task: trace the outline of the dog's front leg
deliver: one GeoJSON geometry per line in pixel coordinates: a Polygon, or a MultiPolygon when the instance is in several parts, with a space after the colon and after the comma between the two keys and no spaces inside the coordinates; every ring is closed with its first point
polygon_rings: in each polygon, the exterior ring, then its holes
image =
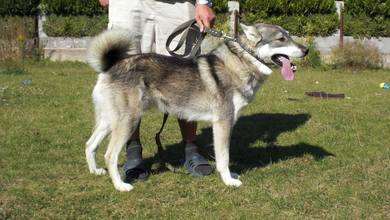
{"type": "Polygon", "coordinates": [[[226,185],[233,186],[239,186],[243,183],[239,180],[233,178],[229,168],[229,151],[230,139],[233,126],[233,123],[227,121],[222,121],[220,120],[213,123],[214,143],[215,152],[216,156],[216,162],[217,170],[219,171],[223,181],[226,185]]]}

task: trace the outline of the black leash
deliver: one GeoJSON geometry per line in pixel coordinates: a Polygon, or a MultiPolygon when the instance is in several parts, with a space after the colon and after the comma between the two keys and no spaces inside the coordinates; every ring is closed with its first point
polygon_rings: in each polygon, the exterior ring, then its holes
{"type": "Polygon", "coordinates": [[[225,32],[219,31],[209,28],[205,26],[204,26],[207,33],[215,37],[219,37],[221,39],[227,39],[235,41],[237,41],[237,38],[232,37],[227,35],[225,32]]]}
{"type": "Polygon", "coordinates": [[[165,158],[164,150],[160,139],[160,135],[162,132],[168,118],[169,114],[165,113],[164,116],[162,125],[158,133],[156,133],[155,140],[158,147],[158,151],[161,161],[164,162],[165,166],[171,171],[174,173],[185,174],[189,174],[187,171],[187,173],[176,170],[174,166],[169,163],[165,158]]]}

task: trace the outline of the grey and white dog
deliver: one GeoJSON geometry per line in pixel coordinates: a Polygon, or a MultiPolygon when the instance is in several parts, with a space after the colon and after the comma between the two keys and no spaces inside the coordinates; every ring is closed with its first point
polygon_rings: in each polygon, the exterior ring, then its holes
{"type": "Polygon", "coordinates": [[[120,152],[132,134],[145,111],[153,107],[157,108],[161,111],[189,121],[211,121],[213,125],[214,144],[216,160],[216,167],[220,174],[224,183],[230,186],[239,186],[243,183],[232,175],[229,169],[229,147],[232,130],[234,125],[244,108],[252,102],[256,93],[273,71],[268,64],[272,62],[282,67],[283,76],[287,80],[292,80],[294,75],[288,57],[299,58],[304,57],[309,51],[306,47],[294,41],[289,35],[287,31],[278,26],[260,23],[248,26],[241,24],[244,33],[238,37],[236,41],[227,41],[207,54],[187,59],[160,55],[152,53],[145,54],[129,55],[128,51],[132,48],[131,34],[121,30],[112,30],[104,32],[93,39],[88,47],[88,61],[93,68],[99,72],[98,81],[93,91],[93,100],[95,108],[96,125],[92,135],[86,144],[86,156],[91,174],[105,174],[106,170],[102,168],[97,168],[96,155],[99,144],[111,131],[111,137],[105,157],[106,167],[116,189],[122,191],[130,191],[134,186],[122,181],[117,165],[120,152]]]}

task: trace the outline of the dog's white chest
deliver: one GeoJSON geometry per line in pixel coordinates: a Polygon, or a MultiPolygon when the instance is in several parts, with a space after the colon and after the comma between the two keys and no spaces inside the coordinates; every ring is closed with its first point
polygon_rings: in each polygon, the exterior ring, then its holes
{"type": "MultiPolygon", "coordinates": [[[[237,92],[233,95],[234,110],[235,120],[236,121],[238,119],[242,112],[245,107],[251,102],[250,97],[245,97],[241,94],[237,92]]],[[[251,99],[253,99],[253,95],[252,94],[251,99]]]]}

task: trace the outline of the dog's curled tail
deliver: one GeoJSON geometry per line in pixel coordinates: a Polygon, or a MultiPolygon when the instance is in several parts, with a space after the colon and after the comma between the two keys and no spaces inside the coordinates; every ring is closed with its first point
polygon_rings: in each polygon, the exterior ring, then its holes
{"type": "Polygon", "coordinates": [[[114,29],[105,31],[94,37],[91,41],[88,47],[87,52],[87,58],[88,62],[92,68],[99,72],[104,72],[108,70],[118,61],[128,56],[128,51],[131,50],[132,43],[131,42],[131,37],[129,31],[123,30],[125,29],[114,29]]]}

